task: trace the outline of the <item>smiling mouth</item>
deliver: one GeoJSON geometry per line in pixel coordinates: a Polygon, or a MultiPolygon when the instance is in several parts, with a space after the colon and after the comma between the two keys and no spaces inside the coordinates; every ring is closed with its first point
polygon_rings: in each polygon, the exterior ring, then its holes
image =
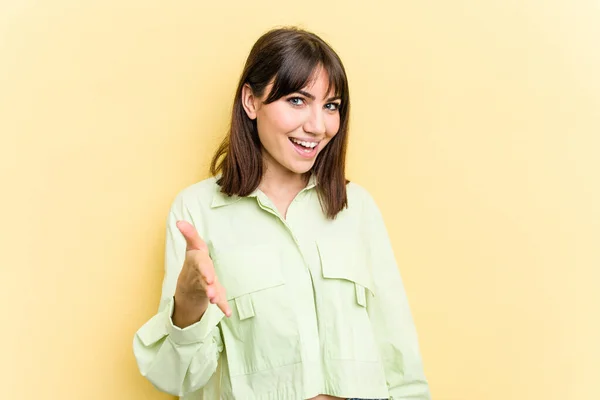
{"type": "Polygon", "coordinates": [[[288,139],[300,150],[306,153],[310,153],[311,152],[318,146],[319,142],[304,141],[294,138],[289,137],[291,138],[288,139]]]}

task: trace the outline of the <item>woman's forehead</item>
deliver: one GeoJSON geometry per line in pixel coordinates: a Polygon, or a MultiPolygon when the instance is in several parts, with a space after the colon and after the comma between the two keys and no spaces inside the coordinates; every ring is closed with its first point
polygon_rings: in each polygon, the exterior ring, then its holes
{"type": "Polygon", "coordinates": [[[317,66],[312,71],[300,84],[293,85],[292,82],[277,82],[278,78],[282,78],[276,75],[271,81],[267,87],[268,93],[272,93],[271,92],[276,83],[282,88],[288,89],[281,91],[280,95],[283,96],[294,93],[302,93],[312,98],[322,98],[323,100],[342,97],[341,96],[337,89],[336,84],[330,77],[329,71],[322,66],[317,66]]]}

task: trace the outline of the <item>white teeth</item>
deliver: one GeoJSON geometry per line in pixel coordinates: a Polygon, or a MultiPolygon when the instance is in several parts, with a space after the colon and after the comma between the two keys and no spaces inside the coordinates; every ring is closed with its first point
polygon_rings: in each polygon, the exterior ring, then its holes
{"type": "Polygon", "coordinates": [[[302,141],[292,138],[290,139],[295,143],[299,144],[310,149],[311,149],[317,146],[319,144],[315,142],[310,142],[302,141]]]}

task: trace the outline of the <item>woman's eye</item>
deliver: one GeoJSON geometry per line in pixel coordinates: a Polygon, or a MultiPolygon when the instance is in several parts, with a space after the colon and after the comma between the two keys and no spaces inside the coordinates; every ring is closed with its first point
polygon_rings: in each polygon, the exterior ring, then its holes
{"type": "Polygon", "coordinates": [[[292,97],[294,98],[289,98],[288,100],[291,104],[295,106],[299,106],[303,104],[304,102],[305,101],[301,98],[297,97],[292,97]]]}
{"type": "Polygon", "coordinates": [[[329,103],[325,106],[328,110],[333,111],[335,111],[339,109],[340,104],[338,103],[329,103]]]}

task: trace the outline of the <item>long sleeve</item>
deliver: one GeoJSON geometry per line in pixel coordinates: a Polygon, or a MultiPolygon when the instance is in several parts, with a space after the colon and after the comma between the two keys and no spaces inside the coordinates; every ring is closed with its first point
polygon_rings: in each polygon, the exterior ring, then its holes
{"type": "Polygon", "coordinates": [[[369,256],[374,282],[374,296],[369,298],[368,310],[385,368],[385,374],[391,400],[431,400],[428,384],[424,374],[416,330],[410,310],[408,301],[389,238],[382,216],[372,197],[368,194],[364,204],[364,210],[369,256]]]}
{"type": "Polygon", "coordinates": [[[182,396],[200,389],[208,383],[217,368],[220,353],[223,347],[218,326],[224,314],[215,306],[211,304],[200,321],[183,329],[176,327],[172,321],[174,302],[173,298],[178,277],[183,265],[185,254],[185,240],[175,225],[178,220],[186,220],[194,225],[201,232],[200,227],[195,224],[181,197],[179,195],[171,208],[167,223],[165,258],[165,273],[162,288],[161,300],[158,313],[143,325],[134,336],[133,348],[140,372],[158,389],[164,392],[178,396],[182,396]]]}

